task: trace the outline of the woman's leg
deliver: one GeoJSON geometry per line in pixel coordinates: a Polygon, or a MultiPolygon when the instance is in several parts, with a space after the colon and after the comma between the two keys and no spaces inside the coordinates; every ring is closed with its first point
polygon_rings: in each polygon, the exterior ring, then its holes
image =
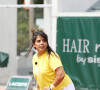
{"type": "Polygon", "coordinates": [[[71,83],[63,89],[61,90],[75,90],[75,88],[73,82],[71,83]]]}

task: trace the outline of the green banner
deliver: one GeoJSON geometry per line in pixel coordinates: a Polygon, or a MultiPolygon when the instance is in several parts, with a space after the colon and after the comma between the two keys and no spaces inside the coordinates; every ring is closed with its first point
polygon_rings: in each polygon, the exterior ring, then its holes
{"type": "Polygon", "coordinates": [[[19,76],[15,76],[17,77],[11,77],[7,84],[6,90],[28,90],[29,89],[29,85],[31,80],[29,77],[19,76]]]}
{"type": "Polygon", "coordinates": [[[59,55],[60,55],[62,62],[64,66],[65,72],[70,76],[74,83],[76,88],[80,90],[100,90],[100,17],[58,17],[57,22],[57,45],[56,50],[59,55]]]}

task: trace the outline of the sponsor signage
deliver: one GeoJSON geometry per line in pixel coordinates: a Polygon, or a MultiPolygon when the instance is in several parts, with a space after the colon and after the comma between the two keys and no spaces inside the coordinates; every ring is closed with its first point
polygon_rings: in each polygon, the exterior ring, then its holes
{"type": "Polygon", "coordinates": [[[18,76],[14,77],[11,77],[8,82],[7,85],[6,90],[28,90],[29,86],[31,83],[31,78],[29,77],[18,76]]]}
{"type": "Polygon", "coordinates": [[[56,44],[57,44],[56,50],[57,52],[60,56],[66,73],[70,76],[74,83],[76,88],[80,90],[87,90],[86,88],[88,88],[88,90],[98,90],[100,89],[100,17],[58,17],[57,22],[57,40],[56,44]]]}

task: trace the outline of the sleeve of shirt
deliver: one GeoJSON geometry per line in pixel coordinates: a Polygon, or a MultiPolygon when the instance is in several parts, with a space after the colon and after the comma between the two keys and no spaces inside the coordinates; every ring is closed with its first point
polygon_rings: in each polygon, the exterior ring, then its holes
{"type": "Polygon", "coordinates": [[[64,66],[62,65],[60,57],[57,54],[55,55],[53,54],[50,55],[50,59],[49,59],[50,61],[49,61],[50,68],[52,69],[54,72],[56,68],[60,67],[60,66],[64,66]],[[56,55],[57,55],[57,56],[56,55]]]}

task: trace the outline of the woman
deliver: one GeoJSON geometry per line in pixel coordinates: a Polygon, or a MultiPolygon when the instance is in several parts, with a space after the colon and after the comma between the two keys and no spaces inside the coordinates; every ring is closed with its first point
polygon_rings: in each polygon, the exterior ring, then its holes
{"type": "Polygon", "coordinates": [[[33,67],[33,73],[35,78],[37,82],[36,86],[36,90],[75,90],[74,86],[71,79],[70,78],[64,71],[63,66],[61,62],[60,58],[50,47],[48,42],[48,38],[46,34],[42,31],[40,30],[36,30],[32,29],[32,35],[33,33],[32,41],[32,45],[29,51],[29,53],[33,46],[37,51],[38,52],[34,55],[33,56],[33,61],[32,59],[33,67]]]}

